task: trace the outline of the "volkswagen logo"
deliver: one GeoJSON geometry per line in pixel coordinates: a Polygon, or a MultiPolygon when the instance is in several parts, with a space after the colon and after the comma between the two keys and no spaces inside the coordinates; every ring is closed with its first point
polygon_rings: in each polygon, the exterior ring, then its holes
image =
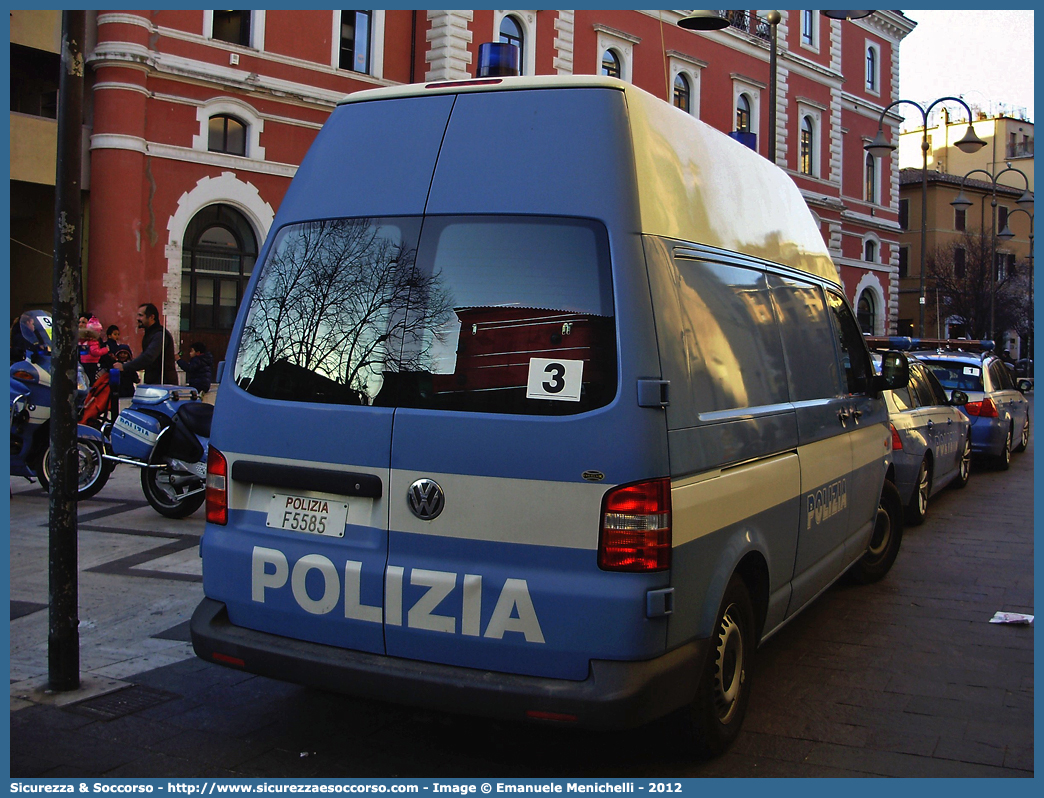
{"type": "Polygon", "coordinates": [[[411,511],[419,518],[426,521],[434,520],[443,510],[445,498],[442,488],[434,481],[425,477],[416,481],[409,487],[407,497],[411,511]]]}

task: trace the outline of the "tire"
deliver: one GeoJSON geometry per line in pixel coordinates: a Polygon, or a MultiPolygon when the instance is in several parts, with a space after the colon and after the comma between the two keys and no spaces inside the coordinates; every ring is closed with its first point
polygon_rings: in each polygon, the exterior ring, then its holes
{"type": "Polygon", "coordinates": [[[720,755],[732,744],[740,732],[750,698],[754,655],[757,643],[754,611],[748,588],[740,575],[734,573],[727,587],[717,617],[711,643],[693,702],[680,712],[685,737],[701,758],[720,755]]]}
{"type": "MultiPolygon", "coordinates": [[[[104,487],[114,467],[103,459],[104,448],[98,441],[77,438],[78,473],[77,500],[85,500],[94,496],[104,487]]],[[[49,492],[51,480],[50,447],[48,446],[41,457],[36,472],[44,491],[49,492]]]]}
{"type": "Polygon", "coordinates": [[[893,483],[886,480],[883,486],[872,537],[866,552],[861,559],[852,566],[849,573],[856,582],[867,584],[879,581],[887,574],[896,559],[901,545],[903,530],[903,515],[901,498],[893,483]]]}
{"type": "Polygon", "coordinates": [[[905,522],[912,526],[923,524],[925,520],[931,491],[931,469],[926,456],[921,462],[914,493],[905,509],[905,522]]]}
{"type": "Polygon", "coordinates": [[[965,443],[958,466],[957,475],[951,483],[951,486],[955,489],[962,489],[968,484],[971,472],[972,456],[972,448],[970,434],[965,443]]]}
{"type": "Polygon", "coordinates": [[[1014,449],[1015,454],[1025,452],[1028,446],[1030,434],[1030,428],[1028,416],[1027,416],[1018,445],[1014,449]]]}
{"type": "MultiPolygon", "coordinates": [[[[181,494],[203,487],[203,481],[194,482],[183,488],[171,484],[171,479],[188,476],[185,472],[173,471],[168,467],[160,468],[147,467],[141,469],[141,486],[146,499],[153,509],[163,516],[170,518],[184,518],[195,512],[205,501],[205,493],[201,490],[185,497],[181,494]]],[[[149,464],[164,462],[165,458],[155,448],[149,457],[149,464]]]]}
{"type": "Polygon", "coordinates": [[[994,458],[994,463],[997,470],[1005,471],[1010,469],[1013,439],[1013,430],[1009,427],[1006,436],[1002,452],[994,458]]]}

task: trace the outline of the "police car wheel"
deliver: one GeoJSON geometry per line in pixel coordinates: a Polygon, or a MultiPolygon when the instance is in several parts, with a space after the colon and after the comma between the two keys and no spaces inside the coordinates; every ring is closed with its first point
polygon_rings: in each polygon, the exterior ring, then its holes
{"type": "Polygon", "coordinates": [[[727,587],[716,621],[715,630],[694,701],[687,709],[688,730],[692,744],[702,756],[716,756],[724,752],[738,736],[746,711],[750,695],[753,660],[756,644],[755,616],[748,588],[740,575],[734,574],[727,587]]]}
{"type": "Polygon", "coordinates": [[[903,510],[901,496],[892,482],[885,480],[875,520],[874,530],[868,547],[862,558],[853,565],[849,573],[855,581],[866,584],[878,581],[886,575],[892,566],[897,556],[901,545],[903,529],[903,510]]]}
{"type": "Polygon", "coordinates": [[[931,470],[926,457],[921,461],[914,493],[905,510],[905,520],[907,524],[913,526],[921,524],[925,521],[931,488],[931,470]]]}
{"type": "Polygon", "coordinates": [[[1011,462],[1011,457],[1013,438],[1013,431],[1009,426],[1001,453],[995,459],[995,464],[997,469],[1003,471],[1009,469],[1011,462]]]}
{"type": "MultiPolygon", "coordinates": [[[[141,484],[144,496],[155,511],[168,518],[183,518],[193,514],[203,503],[206,494],[201,490],[202,483],[185,483],[182,473],[166,467],[162,468],[141,468],[141,484]]],[[[162,462],[164,458],[154,449],[149,460],[150,464],[162,462]]]]}
{"type": "Polygon", "coordinates": [[[970,435],[965,442],[960,461],[958,465],[958,472],[956,477],[951,484],[956,489],[964,488],[968,484],[970,477],[972,462],[972,447],[970,435]]]}
{"type": "Polygon", "coordinates": [[[1028,447],[1030,430],[1028,417],[1022,431],[1018,445],[1015,447],[1014,452],[1021,453],[1025,451],[1028,447]]]}

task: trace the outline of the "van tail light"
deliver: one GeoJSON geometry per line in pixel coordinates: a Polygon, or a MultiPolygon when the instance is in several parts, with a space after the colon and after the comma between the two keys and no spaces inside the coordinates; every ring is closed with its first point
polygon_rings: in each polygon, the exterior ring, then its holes
{"type": "Polygon", "coordinates": [[[206,486],[206,519],[208,523],[226,525],[228,521],[228,498],[227,461],[221,452],[211,445],[208,452],[206,486]]]}
{"type": "Polygon", "coordinates": [[[598,565],[602,570],[636,572],[662,571],[669,568],[672,544],[671,521],[672,516],[670,482],[666,477],[618,487],[608,492],[604,497],[598,554],[598,565]]]}
{"type": "Polygon", "coordinates": [[[980,401],[976,402],[970,402],[965,405],[965,409],[968,415],[987,418],[997,418],[999,414],[996,406],[992,399],[987,397],[980,401]]]}
{"type": "Polygon", "coordinates": [[[891,447],[892,451],[898,451],[903,449],[902,441],[894,425],[890,425],[891,429],[891,447]]]}

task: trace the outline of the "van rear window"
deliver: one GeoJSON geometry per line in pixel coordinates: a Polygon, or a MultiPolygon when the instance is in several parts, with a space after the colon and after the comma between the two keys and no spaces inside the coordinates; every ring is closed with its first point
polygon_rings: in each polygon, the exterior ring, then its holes
{"type": "Polygon", "coordinates": [[[249,306],[235,364],[235,382],[253,395],[283,401],[426,408],[463,411],[558,415],[582,412],[608,404],[616,394],[616,341],[607,235],[603,225],[588,220],[529,217],[431,217],[327,220],[290,225],[280,230],[265,260],[249,306]]]}

